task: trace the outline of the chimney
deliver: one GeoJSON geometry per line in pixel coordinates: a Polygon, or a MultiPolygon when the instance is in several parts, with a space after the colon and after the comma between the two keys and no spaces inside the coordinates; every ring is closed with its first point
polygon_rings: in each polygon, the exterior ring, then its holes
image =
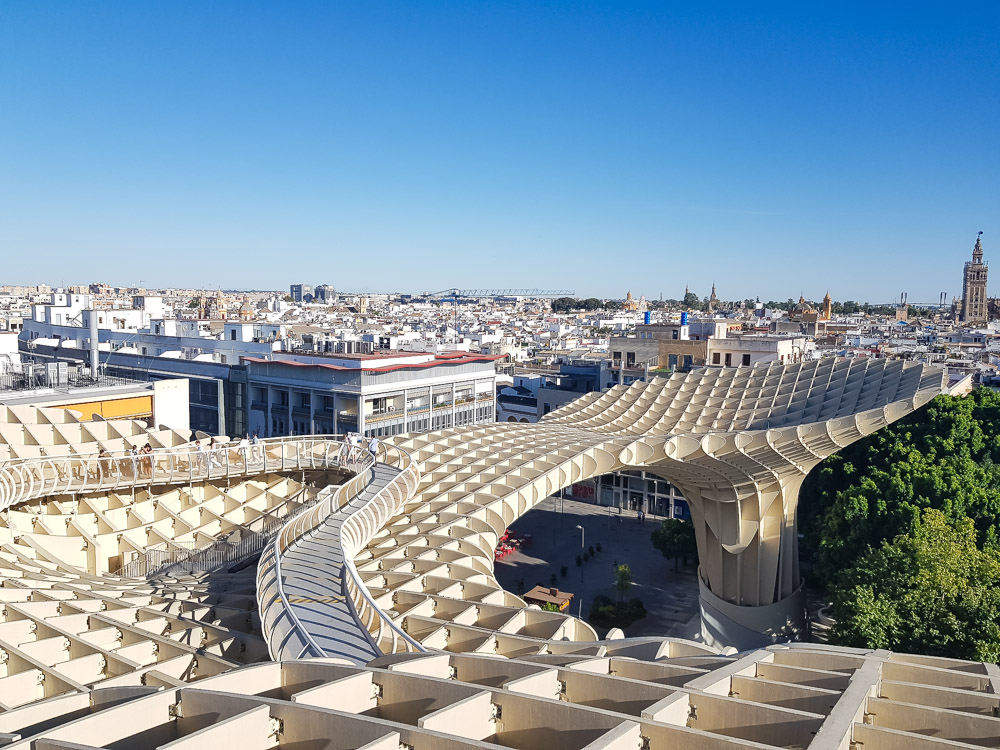
{"type": "Polygon", "coordinates": [[[98,351],[98,338],[99,340],[97,313],[96,309],[92,305],[89,318],[90,342],[90,361],[91,377],[96,379],[98,375],[99,356],[98,351]]]}

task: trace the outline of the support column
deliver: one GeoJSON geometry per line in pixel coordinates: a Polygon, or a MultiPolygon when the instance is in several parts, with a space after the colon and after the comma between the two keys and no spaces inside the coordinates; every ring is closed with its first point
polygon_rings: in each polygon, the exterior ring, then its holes
{"type": "Polygon", "coordinates": [[[720,488],[700,490],[696,487],[679,487],[691,510],[699,556],[699,602],[704,643],[720,648],[733,647],[740,651],[800,639],[805,629],[805,603],[798,569],[795,512],[802,476],[793,476],[781,481],[758,485],[756,496],[737,498],[734,490],[727,491],[720,488]]]}
{"type": "Polygon", "coordinates": [[[456,386],[455,382],[452,382],[451,395],[451,426],[453,429],[456,425],[457,408],[456,401],[456,386]]]}
{"type": "Polygon", "coordinates": [[[405,433],[409,432],[408,407],[408,396],[409,390],[404,388],[403,393],[404,402],[403,407],[403,432],[405,433]]]}

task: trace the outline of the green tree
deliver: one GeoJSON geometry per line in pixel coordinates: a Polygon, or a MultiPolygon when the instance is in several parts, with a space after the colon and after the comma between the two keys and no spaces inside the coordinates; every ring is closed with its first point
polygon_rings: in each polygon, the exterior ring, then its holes
{"type": "Polygon", "coordinates": [[[910,533],[903,534],[862,557],[855,565],[843,571],[832,588],[835,625],[831,638],[841,645],[887,649],[992,662],[1000,660],[1000,553],[994,545],[978,549],[976,529],[971,519],[965,517],[952,523],[942,511],[929,508],[924,510],[910,533]]]}
{"type": "Polygon", "coordinates": [[[925,508],[937,508],[953,523],[966,518],[972,520],[980,547],[1000,537],[1000,393],[987,389],[978,389],[966,397],[939,396],[924,409],[860,441],[821,463],[807,478],[800,494],[800,519],[807,546],[817,550],[810,580],[820,587],[831,585],[839,572],[853,566],[859,556],[879,548],[883,542],[914,531],[925,508]]]}
{"type": "Polygon", "coordinates": [[[693,525],[689,522],[678,519],[665,519],[652,533],[651,538],[653,546],[657,549],[667,558],[673,558],[675,563],[675,573],[678,569],[678,563],[682,557],[686,566],[688,558],[697,556],[696,540],[693,525]]]}
{"type": "Polygon", "coordinates": [[[624,600],[624,596],[632,586],[633,582],[633,575],[629,564],[620,564],[615,568],[614,581],[615,587],[619,595],[619,606],[624,600]]]}
{"type": "Polygon", "coordinates": [[[702,304],[696,293],[691,292],[687,292],[682,301],[682,306],[694,310],[702,310],[702,304]]]}

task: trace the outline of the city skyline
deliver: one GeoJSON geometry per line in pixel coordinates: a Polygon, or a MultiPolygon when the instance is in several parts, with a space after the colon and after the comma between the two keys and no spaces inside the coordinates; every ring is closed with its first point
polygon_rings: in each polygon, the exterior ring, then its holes
{"type": "Polygon", "coordinates": [[[0,124],[0,196],[6,208],[0,231],[5,283],[86,282],[102,277],[159,286],[285,286],[306,268],[347,288],[375,292],[434,290],[446,287],[560,286],[584,296],[676,296],[687,283],[703,297],[714,280],[724,298],[784,299],[812,286],[839,299],[889,301],[905,290],[914,301],[961,296],[961,265],[982,229],[986,258],[992,255],[1000,191],[988,177],[1000,164],[992,123],[1000,112],[1000,56],[994,43],[1000,12],[990,3],[962,5],[943,15],[932,8],[858,7],[748,9],[736,4],[711,9],[609,4],[370,6],[350,8],[302,2],[287,6],[247,3],[186,7],[116,3],[93,7],[7,2],[0,11],[0,98],[9,114],[0,124]]]}

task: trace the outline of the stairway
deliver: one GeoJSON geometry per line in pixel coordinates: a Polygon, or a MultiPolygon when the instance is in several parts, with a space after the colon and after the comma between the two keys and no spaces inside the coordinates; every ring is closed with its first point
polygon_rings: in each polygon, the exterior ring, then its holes
{"type": "Polygon", "coordinates": [[[381,463],[374,466],[374,478],[356,498],[331,516],[313,532],[304,536],[287,550],[281,559],[282,587],[292,609],[308,633],[328,656],[345,658],[358,663],[366,663],[381,654],[372,641],[366,629],[356,618],[343,586],[343,555],[340,536],[341,525],[354,512],[365,505],[399,473],[399,469],[381,463]]]}

